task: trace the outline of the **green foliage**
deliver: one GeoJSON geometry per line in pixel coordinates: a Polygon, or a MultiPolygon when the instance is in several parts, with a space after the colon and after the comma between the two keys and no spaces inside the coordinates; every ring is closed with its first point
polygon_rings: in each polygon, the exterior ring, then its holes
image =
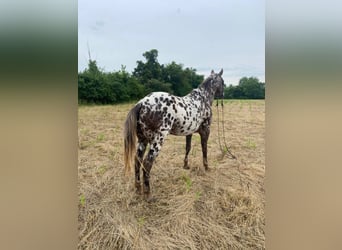
{"type": "Polygon", "coordinates": [[[96,138],[97,142],[100,142],[104,140],[104,134],[100,133],[102,134],[97,135],[97,140],[96,138]]]}
{"type": "Polygon", "coordinates": [[[252,140],[249,138],[246,144],[247,147],[251,149],[255,149],[256,147],[256,143],[252,140]]]}
{"type": "Polygon", "coordinates": [[[224,98],[229,99],[246,99],[246,97],[244,93],[243,92],[242,88],[239,86],[228,85],[230,86],[226,87],[225,86],[224,93],[224,98]]]}
{"type": "Polygon", "coordinates": [[[164,81],[170,83],[174,94],[178,96],[183,96],[190,92],[193,88],[192,85],[192,81],[194,81],[190,78],[197,73],[196,72],[189,69],[183,70],[183,66],[184,65],[173,62],[169,64],[167,64],[164,68],[163,66],[162,75],[164,81]]]}
{"type": "Polygon", "coordinates": [[[89,60],[88,68],[78,74],[78,97],[79,103],[111,104],[115,103],[131,101],[132,100],[136,100],[143,97],[145,94],[144,86],[138,82],[136,78],[132,76],[126,71],[124,66],[122,66],[120,71],[114,72],[104,72],[102,69],[98,68],[96,61],[89,60]]]}
{"type": "MultiPolygon", "coordinates": [[[[131,73],[127,72],[125,66],[121,66],[120,71],[106,72],[98,66],[96,61],[89,59],[88,68],[83,71],[78,73],[78,100],[80,104],[112,104],[138,100],[151,92],[162,91],[174,94],[178,96],[183,96],[189,93],[193,88],[197,88],[204,79],[204,76],[197,74],[196,69],[190,68],[184,68],[182,64],[174,62],[165,65],[158,62],[158,50],[154,49],[143,53],[144,61],[138,60],[136,68],[131,73]]],[[[262,99],[265,95],[265,85],[256,78],[253,77],[249,78],[243,77],[238,86],[230,86],[225,88],[225,98],[234,99],[246,99],[250,98],[257,99],[262,99]]]]}
{"type": "Polygon", "coordinates": [[[239,80],[239,85],[236,86],[230,85],[224,89],[224,97],[228,99],[265,99],[265,83],[259,81],[257,78],[253,77],[244,77],[239,80]]]}
{"type": "Polygon", "coordinates": [[[153,49],[142,54],[145,57],[146,61],[145,63],[141,61],[137,61],[137,66],[134,70],[133,72],[133,76],[137,77],[137,78],[144,86],[149,80],[154,79],[160,79],[161,77],[162,66],[159,63],[157,59],[158,55],[158,51],[155,49],[153,49]]]}
{"type": "Polygon", "coordinates": [[[89,60],[88,69],[87,69],[78,75],[78,88],[79,100],[83,100],[90,103],[106,103],[107,99],[109,99],[107,92],[108,87],[105,81],[105,77],[101,69],[97,67],[96,61],[89,60]]]}
{"type": "Polygon", "coordinates": [[[197,75],[196,70],[191,68],[187,68],[183,69],[183,64],[178,64],[174,61],[170,63],[165,65],[158,62],[158,51],[155,49],[151,49],[153,50],[148,51],[143,54],[146,60],[145,62],[141,61],[137,61],[137,67],[134,69],[133,74],[138,80],[140,82],[144,85],[146,93],[147,94],[154,91],[163,91],[168,92],[174,94],[178,96],[183,96],[187,94],[194,88],[195,88],[203,81],[204,77],[201,75],[197,75]]]}
{"type": "Polygon", "coordinates": [[[200,199],[202,193],[200,191],[196,191],[195,195],[195,199],[198,200],[200,199]]]}
{"type": "Polygon", "coordinates": [[[190,189],[192,185],[192,181],[188,175],[184,174],[183,173],[182,178],[185,183],[186,187],[186,188],[187,193],[190,189]]]}
{"type": "Polygon", "coordinates": [[[259,82],[259,81],[257,78],[253,77],[248,78],[246,77],[242,77],[239,82],[239,86],[241,87],[243,92],[248,99],[264,99],[265,95],[265,90],[264,83],[259,82]]]}
{"type": "Polygon", "coordinates": [[[143,226],[144,225],[146,221],[146,217],[144,216],[140,216],[142,217],[138,217],[137,220],[139,227],[143,226]]]}
{"type": "Polygon", "coordinates": [[[101,165],[97,171],[98,174],[104,174],[106,172],[107,168],[107,166],[106,165],[102,165],[102,167],[101,165]]]}
{"type": "Polygon", "coordinates": [[[148,94],[149,93],[156,91],[159,91],[168,92],[172,94],[173,92],[172,87],[171,89],[171,84],[169,83],[164,82],[157,79],[150,79],[145,85],[145,89],[146,89],[148,94]]]}
{"type": "Polygon", "coordinates": [[[84,206],[86,201],[85,197],[82,193],[80,197],[80,202],[81,206],[84,206]]]}

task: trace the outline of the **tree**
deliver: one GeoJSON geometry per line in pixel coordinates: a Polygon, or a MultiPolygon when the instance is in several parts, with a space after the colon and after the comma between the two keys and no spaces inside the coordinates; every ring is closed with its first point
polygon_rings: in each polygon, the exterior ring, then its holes
{"type": "Polygon", "coordinates": [[[127,96],[124,101],[136,100],[143,97],[145,93],[145,88],[136,78],[132,76],[126,71],[126,67],[122,65],[121,68],[122,69],[118,72],[117,73],[119,80],[120,78],[121,85],[123,85],[126,91],[126,94],[127,96]]]}
{"type": "Polygon", "coordinates": [[[147,93],[156,92],[158,91],[167,92],[172,94],[173,93],[171,84],[170,83],[166,83],[157,79],[151,79],[145,84],[147,93]]]}
{"type": "Polygon", "coordinates": [[[116,100],[111,100],[111,97],[109,95],[108,86],[106,85],[105,76],[102,70],[98,68],[97,64],[95,60],[89,60],[88,68],[78,75],[78,90],[79,98],[80,102],[93,103],[108,103],[116,100]]]}
{"type": "Polygon", "coordinates": [[[239,86],[241,87],[244,94],[248,99],[263,99],[265,96],[265,91],[264,84],[259,82],[258,78],[252,77],[246,78],[248,77],[242,77],[239,82],[239,86]]]}
{"type": "Polygon", "coordinates": [[[133,70],[133,75],[138,81],[144,85],[146,93],[147,94],[154,91],[163,91],[172,93],[179,96],[183,96],[190,92],[192,89],[197,87],[203,80],[203,76],[197,75],[195,69],[188,68],[184,69],[182,64],[178,64],[174,61],[166,65],[160,64],[158,61],[158,52],[155,48],[142,54],[144,55],[146,61],[137,61],[137,67],[133,70]]]}
{"type": "Polygon", "coordinates": [[[189,77],[188,78],[187,72],[183,71],[183,66],[184,65],[173,62],[169,64],[168,64],[164,67],[163,68],[162,72],[164,82],[170,83],[174,94],[179,96],[183,96],[190,92],[192,88],[189,77]]]}
{"type": "Polygon", "coordinates": [[[108,104],[137,100],[141,98],[148,93],[156,91],[162,91],[182,96],[190,92],[192,88],[196,88],[203,80],[203,76],[197,74],[195,69],[189,68],[183,69],[183,65],[175,62],[165,65],[158,63],[158,52],[155,48],[142,54],[146,61],[137,61],[137,65],[132,74],[126,71],[126,67],[122,65],[120,71],[106,72],[99,68],[96,61],[89,59],[88,67],[83,72],[79,72],[78,77],[78,94],[79,103],[85,103],[108,104]]]}
{"type": "Polygon", "coordinates": [[[202,75],[198,75],[196,71],[196,69],[190,68],[186,68],[184,71],[184,72],[186,76],[189,80],[189,82],[192,88],[197,88],[204,80],[204,76],[202,75]]]}
{"type": "Polygon", "coordinates": [[[265,97],[265,83],[259,81],[257,78],[253,77],[244,77],[239,80],[239,85],[236,86],[230,85],[224,89],[224,97],[230,99],[264,99],[265,97]]]}
{"type": "Polygon", "coordinates": [[[239,86],[234,86],[230,84],[228,87],[225,87],[224,92],[224,98],[229,99],[244,99],[247,97],[244,94],[243,89],[239,86]]]}
{"type": "Polygon", "coordinates": [[[158,55],[158,50],[154,49],[147,51],[142,55],[145,57],[146,61],[145,63],[141,61],[137,61],[137,66],[134,70],[133,72],[133,76],[137,77],[138,80],[144,85],[151,79],[160,79],[161,77],[161,70],[162,72],[161,66],[158,61],[157,59],[158,55]]]}
{"type": "Polygon", "coordinates": [[[136,100],[143,97],[145,93],[144,88],[144,86],[138,82],[136,78],[130,75],[126,70],[125,66],[121,66],[121,70],[116,72],[107,73],[107,81],[112,93],[115,94],[116,98],[116,102],[123,102],[127,101],[136,100]]]}

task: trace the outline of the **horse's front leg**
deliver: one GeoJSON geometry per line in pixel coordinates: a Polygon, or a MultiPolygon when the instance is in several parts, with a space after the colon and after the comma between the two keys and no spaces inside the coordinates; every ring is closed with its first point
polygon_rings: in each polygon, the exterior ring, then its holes
{"type": "Polygon", "coordinates": [[[188,135],[186,137],[186,152],[184,160],[184,164],[183,168],[185,169],[189,169],[188,162],[188,155],[191,149],[191,144],[192,134],[188,135]]]}
{"type": "Polygon", "coordinates": [[[201,139],[202,152],[203,158],[203,165],[205,169],[206,170],[210,169],[208,168],[207,151],[207,144],[210,132],[210,129],[208,125],[204,125],[204,124],[200,126],[199,132],[201,139]]]}

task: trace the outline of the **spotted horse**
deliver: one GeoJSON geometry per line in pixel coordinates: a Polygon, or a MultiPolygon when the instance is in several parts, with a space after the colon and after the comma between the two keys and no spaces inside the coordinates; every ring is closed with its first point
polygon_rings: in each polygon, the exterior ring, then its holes
{"type": "Polygon", "coordinates": [[[151,168],[154,161],[158,155],[165,140],[168,134],[182,136],[186,136],[186,149],[184,161],[184,168],[189,170],[188,159],[188,155],[191,148],[192,133],[200,133],[204,169],[208,171],[207,150],[207,143],[210,132],[210,127],[212,116],[212,110],[211,108],[214,98],[223,98],[224,88],[224,81],[222,77],[223,69],[218,73],[211,71],[210,76],[205,79],[199,86],[184,97],[175,96],[165,92],[153,92],[148,95],[139,101],[128,113],[124,128],[124,160],[126,173],[130,173],[133,165],[135,166],[135,185],[138,193],[141,194],[140,170],[142,167],[143,175],[143,191],[145,199],[149,202],[154,200],[151,194],[149,181],[151,168]],[[148,143],[150,146],[147,156],[143,159],[147,146],[148,143]],[[138,139],[138,144],[135,140],[138,139]]]}

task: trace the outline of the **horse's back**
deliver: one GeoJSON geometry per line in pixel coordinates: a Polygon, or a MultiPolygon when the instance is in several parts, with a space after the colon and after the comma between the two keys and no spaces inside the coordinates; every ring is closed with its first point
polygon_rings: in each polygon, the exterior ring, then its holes
{"type": "Polygon", "coordinates": [[[140,117],[139,122],[141,127],[145,132],[146,136],[150,136],[152,133],[166,131],[174,135],[182,135],[182,136],[194,133],[206,117],[201,108],[202,106],[199,100],[193,99],[191,95],[189,95],[182,97],[175,96],[165,92],[153,92],[138,102],[141,104],[140,117]]]}

